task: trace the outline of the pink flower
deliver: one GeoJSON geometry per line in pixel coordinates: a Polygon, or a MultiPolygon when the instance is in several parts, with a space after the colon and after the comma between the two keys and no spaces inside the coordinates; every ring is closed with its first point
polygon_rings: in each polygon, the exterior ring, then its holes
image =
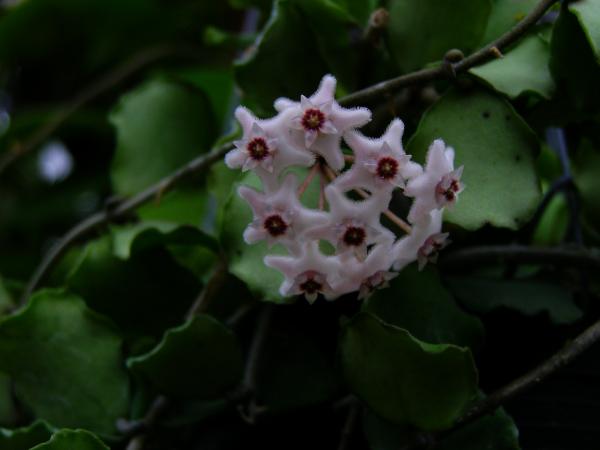
{"type": "Polygon", "coordinates": [[[365,258],[367,251],[367,246],[379,242],[393,242],[394,235],[380,224],[380,216],[387,207],[390,200],[390,193],[382,192],[373,195],[366,200],[357,202],[347,198],[343,192],[335,184],[331,184],[324,190],[330,209],[328,220],[325,224],[313,228],[307,232],[308,236],[317,239],[324,239],[336,246],[336,250],[341,253],[353,252],[360,260],[365,258]]]}
{"type": "Polygon", "coordinates": [[[430,146],[427,154],[425,170],[422,174],[409,181],[404,191],[405,195],[415,198],[407,219],[413,224],[426,216],[428,212],[448,206],[453,206],[457,199],[458,194],[464,189],[464,185],[460,182],[463,166],[454,171],[454,149],[446,147],[442,139],[437,139],[430,146]]]}
{"type": "Polygon", "coordinates": [[[439,210],[433,210],[419,221],[414,223],[412,227],[412,232],[395,243],[392,249],[392,253],[394,261],[394,269],[398,271],[417,259],[420,271],[425,266],[427,262],[435,262],[439,251],[449,244],[448,233],[441,233],[443,211],[439,210]]]}
{"type": "Polygon", "coordinates": [[[309,303],[313,303],[319,294],[323,294],[329,301],[340,295],[330,286],[340,270],[340,259],[335,256],[326,256],[320,253],[317,241],[309,241],[303,245],[300,256],[295,257],[267,255],[264,259],[265,264],[282,272],[285,276],[285,280],[280,287],[281,295],[286,296],[303,294],[309,303]]]}
{"type": "Polygon", "coordinates": [[[269,194],[265,194],[245,186],[241,186],[238,190],[238,194],[248,202],[253,212],[254,220],[248,226],[244,232],[244,239],[249,245],[265,239],[270,246],[276,243],[281,243],[292,253],[299,252],[304,233],[309,228],[326,223],[327,219],[327,213],[306,208],[301,204],[297,196],[298,183],[295,174],[288,174],[277,190],[269,194]]]}
{"type": "Polygon", "coordinates": [[[404,126],[401,120],[395,118],[389,126],[383,136],[377,139],[369,138],[354,130],[345,133],[344,139],[354,153],[355,159],[352,167],[335,182],[344,189],[360,187],[370,191],[383,190],[391,191],[397,187],[404,187],[404,180],[416,177],[422,173],[422,167],[418,164],[410,161],[410,156],[405,154],[402,145],[402,138],[404,126]]]}
{"type": "Polygon", "coordinates": [[[289,145],[282,135],[285,118],[279,115],[267,120],[259,120],[244,107],[237,107],[235,115],[243,130],[243,138],[233,142],[236,148],[227,153],[225,161],[229,168],[240,168],[244,171],[251,169],[255,170],[269,189],[273,188],[277,185],[278,175],[286,168],[292,166],[311,166],[314,162],[314,156],[304,151],[300,151],[289,145]]]}
{"type": "Polygon", "coordinates": [[[335,100],[336,79],[330,75],[326,75],[322,80],[317,91],[309,98],[302,96],[300,103],[284,98],[277,99],[274,106],[287,120],[289,131],[289,140],[296,148],[308,150],[322,156],[330,167],[335,170],[341,170],[344,165],[344,160],[340,145],[341,138],[344,132],[364,125],[371,120],[371,112],[366,108],[355,108],[347,109],[340,106],[335,100]]]}

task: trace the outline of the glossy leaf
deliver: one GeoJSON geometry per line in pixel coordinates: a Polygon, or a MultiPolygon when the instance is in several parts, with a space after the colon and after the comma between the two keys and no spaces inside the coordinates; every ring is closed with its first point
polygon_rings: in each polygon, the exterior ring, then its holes
{"type": "Polygon", "coordinates": [[[200,315],[180,326],[167,331],[159,344],[149,353],[129,359],[127,364],[130,369],[151,382],[160,393],[186,398],[189,397],[216,398],[233,388],[241,378],[243,363],[241,352],[236,339],[232,332],[215,319],[207,315],[200,315]]]}
{"type": "Polygon", "coordinates": [[[194,227],[180,226],[176,224],[167,222],[143,222],[133,225],[113,227],[112,231],[113,241],[113,250],[115,255],[122,259],[127,259],[134,253],[150,248],[162,245],[173,244],[183,244],[191,246],[197,245],[205,247],[213,251],[218,251],[217,243],[214,239],[194,227]]]}
{"type": "Polygon", "coordinates": [[[519,23],[539,2],[536,0],[492,0],[492,8],[484,35],[481,44],[485,45],[496,39],[519,23]]]}
{"type": "Polygon", "coordinates": [[[508,51],[503,58],[493,60],[481,66],[473,68],[470,72],[482,79],[496,90],[506,95],[512,99],[516,98],[526,93],[534,93],[548,100],[554,92],[555,86],[548,66],[550,54],[549,44],[537,35],[533,34],[525,38],[514,48],[508,51]]]}
{"type": "Polygon", "coordinates": [[[341,354],[342,366],[346,380],[351,390],[367,403],[369,407],[379,415],[397,424],[412,425],[424,430],[436,430],[448,428],[464,411],[477,392],[477,374],[470,351],[453,345],[429,344],[419,341],[403,329],[386,324],[369,314],[360,312],[343,328],[341,339],[341,354]]]}
{"type": "Polygon", "coordinates": [[[133,194],[145,188],[184,164],[200,153],[208,151],[216,136],[215,121],[207,96],[201,91],[190,86],[167,81],[155,80],[146,83],[122,97],[119,103],[109,117],[117,132],[117,147],[112,166],[111,175],[114,187],[117,193],[127,195],[133,194]]]}
{"type": "Polygon", "coordinates": [[[262,115],[273,115],[272,103],[275,99],[282,96],[299,100],[301,94],[309,95],[313,93],[323,75],[330,72],[338,77],[338,81],[351,89],[355,83],[357,63],[356,49],[352,49],[348,30],[352,23],[346,11],[334,2],[326,2],[319,0],[278,0],[270,17],[254,47],[236,66],[236,79],[243,92],[243,99],[262,115]],[[276,67],[287,67],[286,76],[282,77],[276,67]]]}
{"type": "Polygon", "coordinates": [[[470,277],[457,277],[449,279],[449,284],[453,292],[470,310],[480,313],[487,313],[501,307],[505,307],[516,310],[527,316],[531,316],[543,313],[547,313],[552,322],[559,324],[570,324],[582,318],[582,311],[574,302],[572,296],[568,290],[556,283],[531,280],[499,280],[470,277]]]}
{"type": "Polygon", "coordinates": [[[114,328],[107,320],[89,310],[80,298],[57,290],[46,290],[38,293],[32,297],[27,307],[15,315],[0,321],[0,369],[11,375],[18,396],[38,417],[42,417],[58,427],[83,427],[105,435],[114,433],[116,420],[126,414],[129,400],[129,381],[121,363],[121,340],[114,328]]]}
{"type": "Polygon", "coordinates": [[[42,421],[37,421],[29,426],[15,429],[8,429],[0,428],[0,448],[3,450],[29,450],[33,447],[50,439],[52,431],[48,424],[42,421]]]}
{"type": "Polygon", "coordinates": [[[0,426],[11,426],[15,422],[17,413],[12,394],[12,384],[10,379],[7,375],[0,372],[0,426]]]}
{"type": "Polygon", "coordinates": [[[452,90],[446,94],[426,112],[408,146],[408,152],[413,154],[417,161],[423,162],[428,147],[434,139],[440,138],[456,150],[455,167],[464,165],[463,180],[466,186],[454,208],[445,214],[445,220],[473,231],[487,224],[514,229],[525,223],[534,212],[540,198],[540,188],[535,169],[534,161],[539,149],[537,138],[523,120],[505,100],[483,91],[477,90],[466,92],[452,90]]]}
{"type": "Polygon", "coordinates": [[[108,316],[129,335],[144,334],[160,336],[166,328],[177,325],[200,290],[200,283],[188,270],[180,266],[164,248],[156,247],[135,253],[126,261],[114,256],[112,239],[108,236],[90,243],[82,250],[81,261],[66,280],[70,290],[82,296],[90,308],[108,316]]]}
{"type": "Polygon", "coordinates": [[[91,433],[85,430],[61,430],[56,432],[48,442],[35,446],[30,450],[111,450],[103,442],[91,433]]]}
{"type": "Polygon", "coordinates": [[[365,303],[363,310],[372,314],[390,324],[406,330],[417,339],[434,344],[454,344],[460,346],[468,346],[472,349],[479,348],[483,340],[483,326],[479,320],[461,310],[456,304],[452,296],[441,283],[439,277],[435,271],[431,270],[418,271],[416,267],[410,265],[391,281],[390,287],[378,291],[365,303]]]}
{"type": "Polygon", "coordinates": [[[457,0],[450,2],[435,0],[391,0],[389,5],[390,21],[388,25],[390,49],[398,65],[404,72],[419,69],[428,63],[441,60],[447,50],[454,48],[460,48],[466,55],[474,50],[481,41],[491,9],[491,0],[457,0]]]}
{"type": "MultiPolygon", "coordinates": [[[[483,418],[443,438],[436,442],[436,449],[445,450],[519,450],[518,431],[512,419],[504,410],[500,409],[492,415],[483,418]]],[[[414,436],[414,431],[385,420],[367,411],[363,420],[363,427],[371,450],[396,450],[400,448],[414,436]]]]}

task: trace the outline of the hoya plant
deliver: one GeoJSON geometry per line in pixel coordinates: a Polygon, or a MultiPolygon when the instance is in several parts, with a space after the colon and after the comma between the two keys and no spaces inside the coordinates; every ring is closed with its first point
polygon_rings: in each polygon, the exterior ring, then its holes
{"type": "Polygon", "coordinates": [[[268,448],[361,450],[438,449],[444,450],[595,449],[600,435],[599,349],[600,191],[600,0],[234,0],[214,2],[203,0],[0,0],[0,450],[163,450],[268,448]]]}

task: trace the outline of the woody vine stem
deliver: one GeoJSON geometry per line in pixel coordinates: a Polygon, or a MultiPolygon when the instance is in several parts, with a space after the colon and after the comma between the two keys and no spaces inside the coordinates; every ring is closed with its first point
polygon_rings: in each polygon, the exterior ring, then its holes
{"type": "MultiPolygon", "coordinates": [[[[159,182],[127,200],[89,217],[74,227],[47,253],[31,278],[21,300],[21,305],[25,304],[32,292],[41,285],[47,275],[68,248],[116,219],[125,217],[141,205],[155,199],[192,174],[204,172],[227,153],[232,147],[226,143],[193,160],[159,182]]],[[[339,100],[342,106],[373,101],[388,96],[409,85],[440,79],[451,79],[475,66],[500,55],[502,51],[515,42],[544,15],[558,0],[542,0],[518,25],[495,41],[462,60],[454,62],[447,61],[436,67],[419,71],[394,78],[354,93],[339,100]]],[[[560,351],[531,371],[477,403],[452,429],[457,429],[491,412],[511,398],[538,383],[548,376],[566,365],[600,339],[600,320],[585,330],[560,351]]],[[[470,248],[446,255],[440,262],[442,268],[453,265],[458,261],[469,263],[501,260],[522,263],[551,264],[590,268],[597,271],[600,267],[600,258],[588,250],[559,248],[541,249],[516,246],[470,248]]],[[[52,118],[40,129],[33,134],[32,143],[42,142],[66,120],[69,115],[118,81],[119,76],[128,76],[129,70],[111,74],[110,80],[118,79],[110,83],[95,82],[88,90],[78,94],[68,111],[52,118]]],[[[305,183],[299,189],[303,192],[317,174],[331,181],[337,175],[327,165],[315,165],[309,174],[305,183]]],[[[445,437],[451,430],[435,436],[419,436],[405,448],[417,448],[431,444],[431,439],[445,437]]],[[[401,219],[395,220],[393,215],[387,216],[405,232],[410,233],[410,228],[401,219]]],[[[24,152],[20,151],[14,153],[2,169],[11,164],[24,152]]],[[[221,277],[228,271],[225,263],[218,268],[221,277]]],[[[158,416],[150,409],[148,417],[158,416]]],[[[152,408],[164,408],[164,406],[153,406],[152,408]]]]}

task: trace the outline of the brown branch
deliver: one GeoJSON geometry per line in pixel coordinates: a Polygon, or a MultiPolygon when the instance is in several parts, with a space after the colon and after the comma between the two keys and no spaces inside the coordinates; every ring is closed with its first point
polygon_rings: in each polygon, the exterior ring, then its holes
{"type": "Polygon", "coordinates": [[[490,59],[496,57],[497,52],[500,52],[521,38],[558,0],[541,0],[535,8],[515,26],[499,38],[462,60],[455,63],[443,63],[438,66],[406,74],[377,84],[361,90],[340,99],[340,104],[347,105],[365,104],[382,97],[388,96],[406,86],[417,83],[421,83],[438,79],[451,78],[476,66],[486,62],[490,59]]]}
{"type": "Polygon", "coordinates": [[[192,175],[206,170],[214,163],[222,159],[227,151],[231,149],[231,144],[227,143],[215,148],[211,152],[201,155],[152,186],[106,211],[102,211],[94,214],[75,226],[53,246],[45,256],[29,281],[18,306],[24,305],[31,294],[40,285],[59,259],[74,243],[90,234],[95,230],[109,223],[115,219],[125,216],[143,204],[154,198],[160,193],[164,193],[180,181],[192,175]]]}
{"type": "Polygon", "coordinates": [[[353,433],[360,415],[361,410],[361,406],[358,402],[354,401],[350,406],[344,426],[341,434],[340,441],[338,446],[338,450],[348,450],[351,446],[353,433]]]}
{"type": "Polygon", "coordinates": [[[20,157],[27,154],[35,149],[57,130],[69,117],[82,107],[100,95],[108,91],[127,78],[148,65],[166,57],[179,54],[184,55],[197,55],[192,49],[176,45],[161,45],[140,51],[87,86],[51,116],[46,122],[41,125],[28,137],[24,141],[16,142],[5,152],[0,157],[0,175],[13,163],[20,157]]]}
{"type": "Polygon", "coordinates": [[[539,384],[548,377],[569,364],[594,344],[600,340],[600,319],[585,330],[556,353],[533,369],[510,383],[494,392],[475,404],[470,410],[459,419],[451,429],[436,433],[420,433],[414,436],[413,440],[400,449],[402,450],[415,450],[423,448],[435,448],[435,443],[479,419],[493,412],[507,402],[525,391],[539,384]]]}

